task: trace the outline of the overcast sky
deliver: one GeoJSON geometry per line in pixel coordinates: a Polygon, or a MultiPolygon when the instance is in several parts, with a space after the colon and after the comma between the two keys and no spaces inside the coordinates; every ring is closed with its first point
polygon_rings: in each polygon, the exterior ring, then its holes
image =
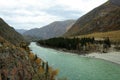
{"type": "Polygon", "coordinates": [[[0,17],[4,19],[8,24],[17,29],[25,29],[38,28],[46,25],[54,21],[60,21],[70,19],[77,19],[81,16],[88,12],[94,8],[102,4],[108,0],[0,0],[0,17]]]}

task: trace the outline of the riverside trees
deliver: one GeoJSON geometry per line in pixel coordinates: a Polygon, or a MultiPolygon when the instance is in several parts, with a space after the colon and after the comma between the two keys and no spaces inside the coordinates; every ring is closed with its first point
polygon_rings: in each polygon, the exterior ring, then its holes
{"type": "Polygon", "coordinates": [[[38,41],[38,43],[44,46],[47,46],[55,48],[64,48],[70,50],[75,50],[79,48],[77,47],[82,47],[87,45],[87,43],[93,44],[94,42],[94,38],[80,38],[82,39],[77,38],[73,37],[75,38],[65,38],[59,37],[61,38],[53,38],[46,40],[42,40],[38,41]]]}
{"type": "Polygon", "coordinates": [[[102,45],[103,45],[103,49],[105,44],[106,45],[108,49],[111,45],[109,38],[105,38],[104,40],[100,41],[96,41],[93,36],[93,38],[75,38],[77,37],[71,38],[67,38],[59,37],[57,38],[53,38],[45,40],[42,40],[38,41],[39,44],[43,46],[55,48],[58,48],[70,50],[85,51],[95,51],[96,50],[97,52],[97,47],[100,47],[99,44],[102,45]]]}

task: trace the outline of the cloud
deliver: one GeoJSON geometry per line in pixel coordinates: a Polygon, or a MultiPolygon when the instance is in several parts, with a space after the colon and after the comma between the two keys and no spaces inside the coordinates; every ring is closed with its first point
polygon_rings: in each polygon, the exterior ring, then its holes
{"type": "Polygon", "coordinates": [[[50,23],[54,21],[56,21],[68,19],[76,19],[80,17],[82,15],[86,13],[94,8],[107,1],[108,0],[97,0],[99,1],[93,0],[28,0],[0,0],[0,17],[1,17],[9,24],[15,28],[21,28],[28,29],[36,27],[41,27],[50,23]]]}
{"type": "Polygon", "coordinates": [[[68,9],[73,10],[80,11],[84,13],[85,13],[100,5],[107,1],[108,0],[58,0],[59,5],[62,5],[68,9]]]}
{"type": "Polygon", "coordinates": [[[64,17],[66,19],[77,19],[79,17],[80,17],[80,16],[82,12],[81,11],[71,10],[61,6],[56,5],[56,6],[51,7],[47,9],[44,9],[43,11],[50,14],[51,15],[55,15],[60,17],[64,17]],[[78,15],[79,13],[79,16],[78,15]]]}

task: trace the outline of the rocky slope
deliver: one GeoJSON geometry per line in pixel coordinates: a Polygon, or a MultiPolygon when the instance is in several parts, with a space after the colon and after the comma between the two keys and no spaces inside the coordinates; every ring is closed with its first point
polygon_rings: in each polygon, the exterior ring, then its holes
{"type": "Polygon", "coordinates": [[[34,39],[38,39],[36,38],[41,39],[46,39],[54,37],[57,37],[62,35],[74,24],[75,20],[69,20],[65,21],[57,21],[50,24],[41,28],[37,28],[29,30],[24,33],[24,37],[25,36],[37,37],[34,39]]]}
{"type": "Polygon", "coordinates": [[[44,62],[42,59],[38,58],[35,54],[31,52],[28,46],[25,42],[22,41],[24,41],[23,37],[7,24],[1,19],[0,20],[0,80],[55,80],[55,75],[57,75],[57,70],[52,69],[52,67],[49,67],[48,62],[44,62]]]}
{"type": "Polygon", "coordinates": [[[0,80],[52,80],[56,79],[54,78],[57,73],[57,71],[52,69],[53,68],[49,67],[48,63],[45,62],[41,59],[37,57],[37,56],[30,52],[29,48],[25,45],[25,43],[20,44],[20,46],[15,46],[7,41],[1,37],[0,38],[0,80]],[[48,71],[49,70],[51,71],[48,71]]]}
{"type": "Polygon", "coordinates": [[[11,42],[11,43],[17,45],[15,44],[22,42],[20,41],[25,41],[22,35],[21,35],[17,32],[16,32],[14,28],[10,27],[5,21],[4,23],[4,20],[0,18],[0,36],[4,38],[8,41],[11,42]]]}
{"type": "Polygon", "coordinates": [[[0,45],[1,43],[0,50],[0,80],[31,80],[32,78],[33,73],[34,75],[33,68],[31,65],[30,60],[29,61],[27,54],[28,56],[27,52],[26,52],[23,50],[17,47],[16,47],[10,43],[6,41],[6,40],[1,37],[0,38],[0,45]]]}
{"type": "Polygon", "coordinates": [[[120,6],[117,4],[120,4],[120,1],[118,0],[111,0],[102,5],[94,9],[77,20],[75,24],[68,30],[69,31],[65,33],[64,36],[73,36],[87,34],[97,32],[104,32],[109,31],[120,30],[120,6]]]}

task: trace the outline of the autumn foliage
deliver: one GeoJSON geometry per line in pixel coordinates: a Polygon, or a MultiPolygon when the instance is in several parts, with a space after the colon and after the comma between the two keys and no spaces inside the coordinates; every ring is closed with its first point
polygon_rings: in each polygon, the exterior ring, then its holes
{"type": "Polygon", "coordinates": [[[48,65],[48,62],[45,62],[41,59],[39,57],[37,57],[37,55],[34,55],[32,52],[29,53],[29,57],[32,63],[34,64],[33,67],[37,66],[36,71],[35,70],[36,74],[34,75],[36,77],[36,76],[39,76],[39,79],[43,79],[43,80],[55,80],[55,78],[59,71],[58,70],[54,70],[53,68],[48,65]],[[36,74],[38,74],[36,75],[36,74]]]}

